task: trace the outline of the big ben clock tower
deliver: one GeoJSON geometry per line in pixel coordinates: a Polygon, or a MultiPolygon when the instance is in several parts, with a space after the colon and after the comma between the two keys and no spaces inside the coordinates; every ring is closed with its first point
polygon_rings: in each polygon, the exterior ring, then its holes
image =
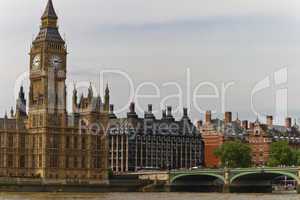
{"type": "Polygon", "coordinates": [[[66,102],[66,87],[65,83],[66,77],[67,52],[65,42],[62,38],[58,30],[57,21],[57,16],[53,6],[52,0],[49,0],[45,10],[41,18],[41,24],[39,33],[33,42],[30,52],[30,80],[29,103],[29,128],[46,127],[65,127],[67,123],[66,102]]]}

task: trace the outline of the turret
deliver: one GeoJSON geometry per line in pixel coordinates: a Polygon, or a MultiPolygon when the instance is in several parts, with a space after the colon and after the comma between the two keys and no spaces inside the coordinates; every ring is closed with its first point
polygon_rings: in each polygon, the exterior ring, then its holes
{"type": "Polygon", "coordinates": [[[91,82],[88,90],[88,99],[90,103],[91,103],[91,102],[93,98],[93,90],[91,82]]]}
{"type": "MultiPolygon", "coordinates": [[[[24,90],[23,86],[21,86],[19,92],[18,98],[16,102],[16,118],[27,116],[26,109],[26,102],[24,90]]],[[[29,95],[31,95],[30,92],[29,95]]]]}
{"type": "Polygon", "coordinates": [[[104,100],[104,111],[108,112],[109,111],[110,97],[110,93],[108,83],[106,86],[104,100]]]}
{"type": "Polygon", "coordinates": [[[96,104],[95,108],[96,112],[100,112],[101,111],[102,101],[100,94],[99,94],[96,99],[96,104]]]}
{"type": "Polygon", "coordinates": [[[79,107],[82,108],[84,107],[83,102],[84,104],[84,97],[82,92],[79,102],[79,107]]]}
{"type": "Polygon", "coordinates": [[[73,92],[72,103],[73,113],[77,112],[78,105],[77,102],[78,104],[77,99],[77,90],[75,84],[74,87],[73,92]]]}
{"type": "Polygon", "coordinates": [[[10,117],[13,118],[14,118],[14,111],[12,106],[10,112],[10,117]]]}
{"type": "Polygon", "coordinates": [[[116,119],[117,118],[115,114],[114,113],[114,105],[112,104],[110,105],[109,114],[109,118],[112,119],[116,119]]]}

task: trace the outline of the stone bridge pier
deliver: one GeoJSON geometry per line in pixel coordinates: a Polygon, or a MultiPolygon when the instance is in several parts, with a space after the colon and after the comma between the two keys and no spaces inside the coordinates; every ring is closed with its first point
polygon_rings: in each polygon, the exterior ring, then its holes
{"type": "Polygon", "coordinates": [[[223,191],[221,192],[228,193],[230,192],[230,171],[228,169],[224,169],[224,180],[223,191]]]}

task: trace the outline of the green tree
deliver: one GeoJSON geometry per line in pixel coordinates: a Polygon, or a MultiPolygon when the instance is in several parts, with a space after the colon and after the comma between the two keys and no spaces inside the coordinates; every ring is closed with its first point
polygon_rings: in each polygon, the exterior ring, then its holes
{"type": "Polygon", "coordinates": [[[110,167],[107,171],[108,175],[108,178],[112,178],[113,176],[113,171],[110,167]]]}
{"type": "Polygon", "coordinates": [[[293,165],[295,165],[299,166],[300,164],[300,150],[298,149],[292,149],[293,155],[293,165]]]}
{"type": "Polygon", "coordinates": [[[300,162],[299,151],[295,150],[292,149],[289,145],[287,141],[278,141],[273,143],[272,143],[270,147],[270,154],[268,164],[270,166],[276,166],[283,165],[288,166],[295,165],[298,163],[298,159],[300,162]]]}
{"type": "Polygon", "coordinates": [[[222,166],[232,168],[236,168],[241,167],[243,168],[252,166],[251,165],[251,149],[248,145],[243,143],[239,141],[228,141],[230,142],[226,142],[215,150],[214,152],[215,156],[219,158],[222,164],[222,166]]]}

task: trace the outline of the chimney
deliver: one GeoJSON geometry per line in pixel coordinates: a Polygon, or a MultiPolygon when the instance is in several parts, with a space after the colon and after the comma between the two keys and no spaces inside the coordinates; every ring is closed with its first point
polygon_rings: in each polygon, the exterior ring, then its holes
{"type": "Polygon", "coordinates": [[[271,116],[267,116],[266,119],[268,127],[272,127],[273,125],[273,117],[271,116]]]}
{"type": "Polygon", "coordinates": [[[152,113],[152,104],[148,104],[148,113],[152,113]]]}
{"type": "Polygon", "coordinates": [[[162,119],[166,119],[166,110],[164,108],[162,111],[162,119]]]}
{"type": "Polygon", "coordinates": [[[186,117],[188,116],[188,109],[187,108],[183,108],[183,116],[186,117]]]}
{"type": "Polygon", "coordinates": [[[251,121],[249,129],[253,130],[254,128],[254,123],[252,122],[251,121]]]}
{"type": "Polygon", "coordinates": [[[145,111],[144,116],[145,119],[155,119],[155,117],[152,112],[152,104],[148,104],[148,111],[145,111]]]}
{"type": "Polygon", "coordinates": [[[109,109],[110,113],[114,113],[114,105],[112,103],[110,106],[110,111],[109,109]]]}
{"type": "Polygon", "coordinates": [[[248,121],[247,120],[243,120],[242,123],[242,128],[244,129],[248,129],[248,121]]]}
{"type": "Polygon", "coordinates": [[[206,124],[211,124],[211,111],[206,111],[205,116],[205,120],[206,124]]]}
{"type": "Polygon", "coordinates": [[[172,116],[172,108],[173,107],[169,106],[167,108],[167,116],[172,116]]]}
{"type": "Polygon", "coordinates": [[[133,102],[131,102],[129,108],[129,112],[127,114],[127,118],[138,118],[138,117],[135,111],[135,103],[133,102]]]}
{"type": "Polygon", "coordinates": [[[130,112],[131,113],[135,113],[135,103],[133,102],[132,101],[129,108],[130,112]]]}
{"type": "Polygon", "coordinates": [[[285,120],[285,127],[287,128],[291,128],[292,126],[292,121],[290,117],[287,117],[285,120]]]}
{"type": "Polygon", "coordinates": [[[198,120],[200,121],[197,121],[196,125],[197,129],[202,129],[200,128],[204,125],[203,124],[202,120],[198,120]]]}
{"type": "Polygon", "coordinates": [[[230,112],[225,112],[225,119],[224,120],[225,124],[233,122],[232,121],[232,113],[230,112]]]}

